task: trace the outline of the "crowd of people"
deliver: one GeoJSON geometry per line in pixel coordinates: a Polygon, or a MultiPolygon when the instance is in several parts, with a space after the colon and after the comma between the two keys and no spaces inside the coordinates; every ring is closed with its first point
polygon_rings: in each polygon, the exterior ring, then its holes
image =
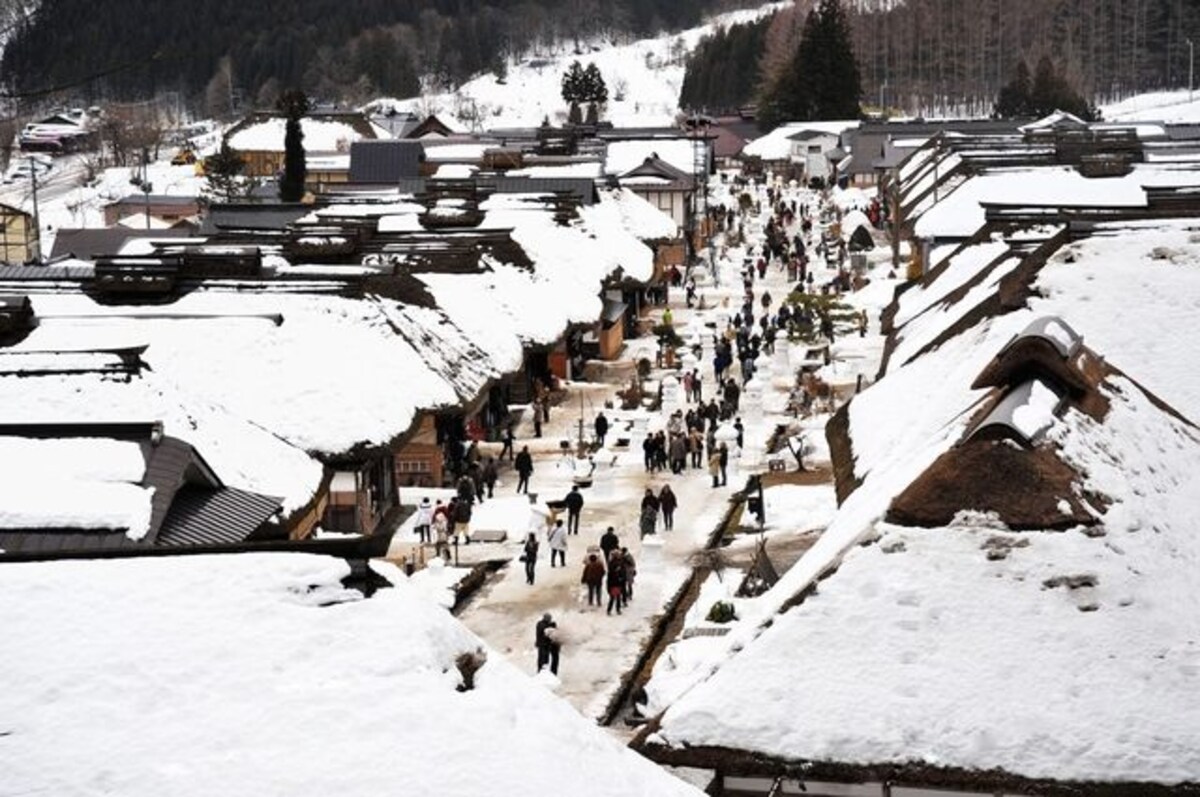
{"type": "MultiPolygon", "coordinates": [[[[745,429],[739,414],[746,383],[754,377],[760,356],[773,354],[777,341],[814,330],[832,342],[835,331],[832,319],[808,302],[795,302],[793,294],[837,291],[845,288],[845,242],[830,243],[814,231],[817,210],[772,189],[766,192],[765,205],[726,210],[718,226],[741,244],[745,243],[743,226],[766,209],[762,241],[741,248],[741,297],[720,304],[727,310],[712,329],[712,382],[705,391],[708,374],[695,367],[683,368],[678,378],[686,406],[669,413],[663,428],[648,432],[641,443],[645,473],[671,480],[707,470],[713,489],[727,486],[730,455],[743,448],[745,429]],[[818,286],[809,254],[838,269],[838,278],[818,286]],[[765,281],[772,268],[788,282],[782,302],[765,289],[765,281]],[[736,433],[736,444],[729,435],[718,439],[717,429],[727,422],[736,433]]],[[[516,475],[516,493],[528,493],[535,464],[528,445],[520,445],[511,422],[502,430],[502,451],[495,457],[481,457],[472,442],[465,455],[465,471],[449,504],[424,502],[418,510],[417,532],[422,542],[434,541],[440,553],[472,506],[493,496],[499,464],[509,462],[516,475]]],[[[587,545],[579,561],[581,595],[586,592],[587,607],[620,615],[632,599],[638,569],[633,556],[610,525],[594,545],[587,545]]],[[[567,568],[571,538],[581,536],[585,495],[576,485],[562,500],[550,504],[562,513],[526,533],[520,556],[528,586],[535,586],[542,547],[548,549],[551,569],[567,568]]],[[[671,483],[645,488],[637,515],[637,533],[646,536],[673,531],[680,501],[671,483]]],[[[557,674],[561,644],[554,618],[547,612],[536,625],[537,666],[557,674]]],[[[533,435],[540,438],[550,415],[550,395],[539,382],[530,405],[533,435]]],[[[705,306],[693,274],[676,272],[671,275],[672,284],[683,287],[687,307],[705,306]]],[[[604,447],[613,422],[601,411],[591,420],[595,445],[604,447]]],[[[660,313],[663,326],[675,321],[669,305],[660,313]]],[[[865,329],[865,317],[859,323],[860,335],[865,329]]]]}

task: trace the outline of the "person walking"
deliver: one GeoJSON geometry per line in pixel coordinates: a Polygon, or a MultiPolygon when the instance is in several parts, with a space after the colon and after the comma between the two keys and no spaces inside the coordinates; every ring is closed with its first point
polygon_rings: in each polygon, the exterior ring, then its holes
{"type": "Polygon", "coordinates": [[[701,467],[701,463],[704,444],[704,435],[700,427],[694,427],[689,434],[689,447],[691,455],[691,463],[692,467],[697,469],[701,467]]]}
{"type": "Polygon", "coordinates": [[[669,531],[673,530],[673,516],[678,505],[678,499],[669,485],[664,485],[658,496],[659,504],[663,515],[664,523],[664,530],[669,531]]]}
{"type": "Polygon", "coordinates": [[[562,520],[557,520],[548,534],[548,539],[551,555],[551,566],[553,569],[557,558],[560,562],[565,567],[566,554],[567,550],[567,532],[563,525],[562,520]]]}
{"type": "Polygon", "coordinates": [[[539,673],[544,667],[549,666],[551,673],[557,675],[559,662],[560,644],[556,638],[557,626],[550,613],[545,613],[535,627],[535,646],[537,650],[537,669],[539,673]]]}
{"type": "Polygon", "coordinates": [[[503,446],[498,458],[502,462],[507,453],[510,461],[515,457],[514,449],[515,437],[512,422],[507,424],[502,438],[503,446]]]}
{"type": "Polygon", "coordinates": [[[677,475],[683,472],[686,465],[687,451],[687,441],[681,428],[680,431],[672,436],[669,446],[671,472],[677,475]]]}
{"type": "Polygon", "coordinates": [[[516,490],[519,493],[528,493],[529,478],[533,471],[533,462],[527,446],[524,446],[521,452],[516,456],[514,465],[519,477],[516,490]]]}
{"type": "Polygon", "coordinates": [[[652,535],[656,533],[657,516],[659,511],[659,504],[658,499],[651,488],[647,487],[641,503],[640,524],[640,528],[642,536],[652,535]]]}
{"type": "Polygon", "coordinates": [[[616,613],[620,616],[625,588],[625,567],[623,557],[620,550],[614,550],[609,557],[606,578],[606,586],[609,597],[606,614],[611,615],[615,607],[616,613]]]}
{"type": "Polygon", "coordinates": [[[577,535],[579,531],[580,516],[584,503],[584,498],[577,485],[572,487],[570,491],[563,500],[568,512],[567,529],[567,533],[577,535]]]}
{"type": "Polygon", "coordinates": [[[729,453],[726,443],[722,442],[718,447],[719,465],[721,481],[721,486],[727,486],[727,469],[729,453]]]}
{"type": "Polygon", "coordinates": [[[417,510],[414,530],[418,536],[421,543],[425,544],[430,542],[430,537],[433,515],[433,508],[428,496],[422,498],[417,510]]]}
{"type": "Polygon", "coordinates": [[[535,568],[540,544],[535,533],[531,531],[527,535],[523,548],[521,560],[524,564],[525,574],[528,586],[535,584],[535,568]]]}
{"type": "Polygon", "coordinates": [[[609,428],[609,422],[603,412],[600,412],[595,419],[594,426],[595,436],[599,447],[603,447],[605,443],[605,439],[609,428]]]}
{"type": "Polygon", "coordinates": [[[708,467],[710,475],[712,479],[712,488],[716,489],[720,486],[721,462],[720,450],[710,448],[710,453],[708,461],[708,467]]]}
{"type": "Polygon", "coordinates": [[[537,439],[542,437],[542,409],[541,407],[542,399],[536,397],[532,403],[534,431],[534,435],[537,439]]]}
{"type": "Polygon", "coordinates": [[[487,498],[493,498],[494,488],[498,478],[498,471],[496,462],[494,458],[488,457],[483,466],[481,472],[481,477],[487,493],[487,498]]]}
{"type": "Polygon", "coordinates": [[[733,425],[736,432],[736,439],[737,447],[740,449],[744,448],[744,425],[741,418],[737,417],[733,425]]]}
{"type": "Polygon", "coordinates": [[[619,539],[613,527],[609,526],[600,540],[600,547],[603,554],[604,563],[608,561],[613,550],[620,548],[619,539]]]}
{"type": "Polygon", "coordinates": [[[587,586],[588,594],[588,605],[599,607],[602,603],[602,588],[606,572],[605,567],[596,553],[590,553],[585,561],[581,578],[581,583],[587,586]]]}
{"type": "Polygon", "coordinates": [[[435,543],[435,555],[448,559],[450,554],[449,547],[449,536],[450,532],[449,523],[449,513],[434,513],[432,526],[435,543]]]}
{"type": "Polygon", "coordinates": [[[633,595],[633,591],[634,581],[637,573],[635,560],[627,548],[622,547],[619,553],[624,570],[624,581],[622,597],[623,604],[627,606],[633,595]]]}

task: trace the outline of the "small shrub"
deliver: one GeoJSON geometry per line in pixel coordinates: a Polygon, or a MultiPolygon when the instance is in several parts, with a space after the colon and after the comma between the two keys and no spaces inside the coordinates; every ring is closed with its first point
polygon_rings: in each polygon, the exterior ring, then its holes
{"type": "Polygon", "coordinates": [[[717,601],[711,608],[706,618],[707,622],[713,622],[723,624],[737,620],[735,608],[733,604],[727,601],[717,601]]]}

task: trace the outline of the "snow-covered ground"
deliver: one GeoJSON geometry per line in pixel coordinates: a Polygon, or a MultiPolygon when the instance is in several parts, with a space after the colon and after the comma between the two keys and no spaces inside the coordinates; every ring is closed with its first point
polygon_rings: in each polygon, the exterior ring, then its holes
{"type": "Polygon", "coordinates": [[[1156,92],[1137,95],[1118,102],[1101,106],[1100,110],[1103,119],[1107,121],[1157,121],[1169,123],[1191,123],[1200,122],[1200,93],[1184,90],[1156,92]]]}

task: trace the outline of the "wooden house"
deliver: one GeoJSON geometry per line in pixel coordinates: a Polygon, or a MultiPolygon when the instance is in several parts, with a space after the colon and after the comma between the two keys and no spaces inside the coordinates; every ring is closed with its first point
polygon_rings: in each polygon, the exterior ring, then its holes
{"type": "MultiPolygon", "coordinates": [[[[115,484],[107,481],[93,489],[87,471],[71,476],[72,461],[64,461],[59,476],[93,498],[89,503],[64,508],[62,496],[49,489],[25,496],[0,519],[0,560],[27,560],[85,556],[130,555],[157,550],[212,549],[287,537],[287,531],[280,522],[280,499],[226,486],[197,450],[184,441],[164,435],[161,423],[33,423],[0,425],[0,445],[7,457],[30,456],[35,463],[45,463],[47,457],[72,457],[104,444],[136,458],[139,473],[131,473],[123,499],[144,500],[146,516],[129,523],[110,494],[115,484]]],[[[21,467],[10,459],[7,467],[21,467]]]]}
{"type": "Polygon", "coordinates": [[[39,237],[31,214],[11,206],[0,204],[0,261],[11,264],[22,264],[36,261],[40,258],[39,237]]]}
{"type": "Polygon", "coordinates": [[[104,221],[106,226],[113,226],[126,219],[142,219],[148,216],[153,220],[163,223],[155,226],[173,227],[180,222],[194,221],[201,211],[201,201],[199,197],[135,193],[108,204],[104,208],[104,221]]]}
{"type": "MultiPolygon", "coordinates": [[[[226,134],[225,142],[246,161],[245,175],[253,177],[273,177],[283,169],[285,150],[284,143],[286,119],[275,113],[256,113],[236,125],[226,134]]],[[[308,158],[348,154],[351,146],[355,141],[387,138],[386,131],[373,123],[360,112],[314,112],[301,120],[305,151],[308,158]]],[[[345,165],[348,176],[349,161],[345,165]]]]}

